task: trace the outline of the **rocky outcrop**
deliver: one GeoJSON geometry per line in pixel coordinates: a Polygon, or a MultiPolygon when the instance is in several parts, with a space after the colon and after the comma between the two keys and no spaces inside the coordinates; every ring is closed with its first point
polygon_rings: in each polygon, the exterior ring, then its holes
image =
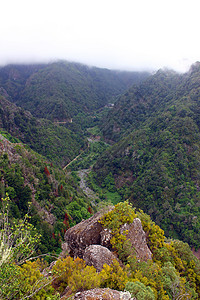
{"type": "Polygon", "coordinates": [[[126,236],[128,241],[129,240],[131,244],[131,249],[132,247],[135,251],[136,256],[139,260],[143,261],[147,261],[147,260],[152,258],[152,254],[148,246],[147,245],[145,232],[144,232],[141,221],[139,218],[135,218],[131,224],[124,224],[121,228],[121,233],[123,234],[124,231],[128,231],[128,233],[126,236]]]}
{"type": "MultiPolygon", "coordinates": [[[[100,243],[100,238],[101,240],[100,234],[103,229],[102,225],[99,222],[99,221],[103,214],[103,212],[99,212],[94,215],[88,219],[83,221],[71,228],[66,231],[65,236],[65,243],[66,241],[69,247],[70,251],[70,253],[69,251],[70,256],[83,258],[83,255],[86,248],[90,245],[99,245],[100,243]]],[[[114,208],[115,207],[109,207],[110,210],[114,208]]]]}
{"type": "MultiPolygon", "coordinates": [[[[130,243],[131,247],[135,253],[136,257],[140,260],[145,261],[152,258],[152,254],[148,246],[147,245],[145,232],[143,230],[142,226],[141,221],[139,218],[135,218],[131,224],[124,224],[121,228],[120,233],[122,234],[126,232],[129,232],[126,236],[130,243]]],[[[112,237],[112,231],[106,228],[100,233],[101,237],[101,245],[111,250],[112,250],[112,246],[110,242],[110,240],[112,237]]]]}
{"type": "MultiPolygon", "coordinates": [[[[67,230],[65,234],[65,241],[68,245],[69,249],[69,254],[74,257],[87,258],[88,264],[90,259],[93,261],[94,265],[97,265],[97,256],[101,261],[99,268],[101,268],[102,264],[107,263],[109,255],[108,253],[109,249],[112,251],[112,246],[110,243],[112,236],[112,232],[108,229],[103,228],[99,221],[102,216],[103,216],[104,212],[98,212],[90,218],[81,222],[73,227],[67,230]],[[102,248],[96,246],[99,245],[109,248],[106,250],[102,248]],[[93,245],[96,247],[87,248],[87,246],[93,245]],[[105,253],[105,260],[103,263],[104,257],[105,253]],[[86,247],[87,251],[85,252],[86,247]]],[[[128,231],[127,238],[130,242],[131,247],[135,252],[137,258],[142,261],[146,261],[151,258],[152,254],[146,243],[145,231],[144,233],[140,219],[136,218],[131,224],[125,224],[121,227],[121,231],[122,235],[126,231],[128,231]]],[[[108,209],[113,209],[113,206],[108,209]]]]}
{"type": "Polygon", "coordinates": [[[93,289],[86,291],[76,293],[74,297],[74,300],[114,300],[138,300],[135,298],[131,298],[131,294],[128,292],[123,292],[114,290],[107,288],[95,288],[97,289],[93,289]]]}
{"type": "Polygon", "coordinates": [[[90,246],[86,248],[84,253],[83,258],[85,260],[86,264],[90,266],[94,266],[99,272],[102,270],[104,264],[106,264],[111,265],[114,259],[117,259],[115,255],[108,249],[107,248],[100,245],[90,245],[90,246]]]}

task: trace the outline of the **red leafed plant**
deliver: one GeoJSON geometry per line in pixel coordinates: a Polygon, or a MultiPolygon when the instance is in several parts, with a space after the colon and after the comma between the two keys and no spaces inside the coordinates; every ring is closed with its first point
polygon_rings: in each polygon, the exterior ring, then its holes
{"type": "Polygon", "coordinates": [[[47,176],[50,176],[50,173],[47,167],[45,165],[44,172],[47,176]]]}
{"type": "Polygon", "coordinates": [[[92,213],[92,209],[90,205],[88,208],[88,211],[91,215],[92,213]]]}

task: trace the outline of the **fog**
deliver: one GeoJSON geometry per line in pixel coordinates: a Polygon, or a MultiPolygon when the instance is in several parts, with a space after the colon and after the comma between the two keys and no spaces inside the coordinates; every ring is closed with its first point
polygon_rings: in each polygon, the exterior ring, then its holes
{"type": "Polygon", "coordinates": [[[200,2],[196,0],[185,1],[173,0],[164,1],[154,0],[100,0],[69,0],[39,0],[7,0],[1,2],[0,35],[0,65],[11,63],[26,63],[49,62],[62,59],[79,62],[105,68],[129,70],[154,70],[164,67],[172,68],[178,71],[185,71],[193,62],[200,60],[199,17],[200,2]]]}

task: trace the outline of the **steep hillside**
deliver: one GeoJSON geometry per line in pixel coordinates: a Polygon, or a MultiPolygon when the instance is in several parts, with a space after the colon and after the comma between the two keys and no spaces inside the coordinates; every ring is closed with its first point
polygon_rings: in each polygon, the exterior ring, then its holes
{"type": "Polygon", "coordinates": [[[116,96],[123,92],[134,83],[142,82],[149,74],[145,72],[123,72],[113,71],[91,67],[75,63],[61,62],[45,65],[30,65],[25,66],[11,65],[0,69],[0,87],[3,87],[14,102],[18,105],[30,111],[33,115],[37,117],[60,121],[69,121],[75,115],[80,112],[90,112],[99,108],[113,101],[116,96]]]}
{"type": "Polygon", "coordinates": [[[55,163],[59,164],[63,166],[73,159],[85,146],[84,138],[80,137],[80,136],[73,133],[66,128],[58,125],[55,125],[50,121],[43,119],[38,119],[32,116],[30,112],[24,110],[18,107],[14,104],[5,99],[6,94],[5,90],[1,89],[0,92],[0,128],[6,130],[13,136],[20,139],[20,140],[28,145],[33,149],[55,163]],[[4,96],[1,96],[2,93],[4,96]]]}
{"type": "Polygon", "coordinates": [[[35,152],[29,149],[7,133],[0,134],[0,198],[4,197],[7,192],[11,200],[10,209],[10,214],[12,219],[18,219],[23,217],[28,211],[31,216],[31,221],[42,236],[39,249],[44,253],[54,250],[55,251],[59,250],[61,243],[61,239],[64,235],[64,231],[70,226],[79,222],[84,218],[88,218],[90,214],[87,210],[90,204],[76,184],[69,175],[68,175],[61,169],[54,167],[52,163],[48,163],[44,158],[35,152]]]}
{"type": "MultiPolygon", "coordinates": [[[[130,109],[126,111],[130,121],[132,115],[132,122],[126,123],[122,122],[122,128],[128,130],[132,130],[132,133],[117,143],[103,154],[94,167],[95,177],[99,184],[103,184],[108,177],[114,179],[116,189],[125,199],[129,198],[134,205],[143,209],[151,215],[153,219],[164,229],[167,235],[181,238],[197,248],[200,247],[199,237],[200,231],[200,121],[200,64],[196,63],[187,74],[182,75],[178,75],[160,72],[146,81],[147,87],[144,82],[139,88],[141,92],[140,97],[145,114],[137,114],[130,109]],[[149,89],[149,82],[155,83],[154,89],[149,89]],[[168,76],[171,86],[165,84],[168,76]],[[156,81],[155,78],[163,79],[163,87],[161,80],[156,81]]],[[[136,104],[136,112],[139,106],[138,98],[135,97],[136,89],[131,97],[130,90],[127,96],[127,104],[125,96],[122,98],[126,108],[136,104]]],[[[122,111],[123,121],[126,119],[122,111]]],[[[113,131],[111,127],[111,137],[113,131]]],[[[110,115],[114,114],[114,110],[110,115]]]]}
{"type": "Polygon", "coordinates": [[[141,84],[137,86],[133,86],[123,95],[119,99],[115,104],[113,108],[104,119],[101,126],[101,129],[106,139],[113,141],[118,141],[129,132],[137,128],[151,116],[157,114],[168,106],[171,100],[174,99],[174,95],[181,81],[182,76],[178,74],[173,71],[168,71],[160,70],[153,76],[151,76],[147,79],[141,84]]]}

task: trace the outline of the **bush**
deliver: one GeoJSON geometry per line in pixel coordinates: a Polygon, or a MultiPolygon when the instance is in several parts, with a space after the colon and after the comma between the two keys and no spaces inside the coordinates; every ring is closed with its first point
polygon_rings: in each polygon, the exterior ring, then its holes
{"type": "Polygon", "coordinates": [[[156,299],[154,294],[151,288],[146,286],[142,283],[137,281],[133,282],[128,282],[126,285],[125,289],[130,292],[132,297],[136,297],[137,299],[138,300],[154,300],[156,299]]]}

